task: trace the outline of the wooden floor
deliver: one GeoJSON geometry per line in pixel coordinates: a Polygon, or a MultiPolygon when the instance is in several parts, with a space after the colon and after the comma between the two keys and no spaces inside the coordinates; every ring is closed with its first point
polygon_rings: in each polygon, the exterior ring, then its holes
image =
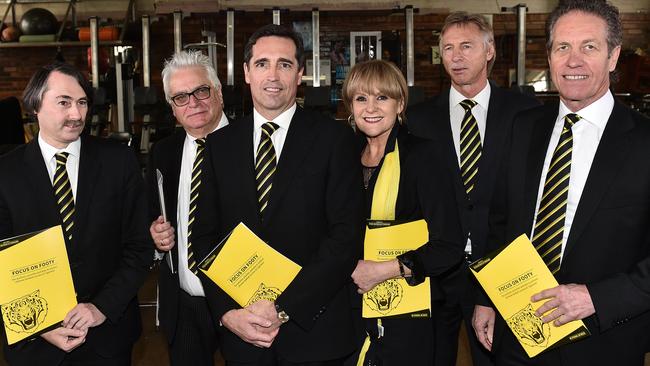
{"type": "MultiPolygon", "coordinates": [[[[155,324],[155,309],[156,287],[156,281],[157,275],[156,271],[152,271],[149,276],[140,292],[139,297],[142,304],[141,310],[143,322],[143,331],[142,335],[134,347],[133,358],[133,366],[169,366],[166,342],[161,331],[157,330],[155,324]]],[[[471,356],[465,330],[463,327],[460,334],[457,366],[471,366],[471,356]]],[[[215,359],[215,366],[224,366],[224,361],[218,353],[215,359]]],[[[2,355],[2,351],[0,348],[0,366],[7,366],[2,355]]],[[[645,366],[650,366],[650,353],[646,357],[645,366]]]]}

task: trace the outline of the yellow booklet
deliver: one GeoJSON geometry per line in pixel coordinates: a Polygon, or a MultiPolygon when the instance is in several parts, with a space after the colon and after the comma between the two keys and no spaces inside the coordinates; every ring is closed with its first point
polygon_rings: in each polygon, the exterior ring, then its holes
{"type": "Polygon", "coordinates": [[[33,337],[38,333],[60,323],[77,302],[61,225],[48,229],[11,238],[0,240],[0,304],[4,326],[8,344],[13,344],[26,338],[33,337]]]}
{"type": "Polygon", "coordinates": [[[535,312],[547,299],[533,304],[530,299],[532,295],[546,289],[556,287],[558,283],[526,235],[522,235],[506,247],[471,264],[470,268],[530,358],[546,350],[587,337],[590,333],[581,320],[573,321],[558,327],[550,323],[542,323],[541,318],[536,316],[535,312]]]}
{"type": "Polygon", "coordinates": [[[227,237],[223,239],[211,253],[199,264],[199,268],[217,285],[240,305],[245,307],[259,300],[265,300],[274,301],[289,285],[301,269],[301,267],[271,247],[263,241],[244,224],[240,222],[227,237]]]}
{"type": "MultiPolygon", "coordinates": [[[[430,280],[427,276],[424,282],[416,286],[409,286],[404,279],[390,279],[379,284],[370,291],[363,295],[362,308],[362,317],[367,318],[389,317],[398,316],[423,317],[430,317],[431,305],[430,280]]],[[[364,260],[382,261],[391,260],[408,251],[418,248],[428,242],[428,229],[425,220],[419,220],[414,222],[400,223],[389,221],[369,221],[366,230],[364,246],[364,260]]]]}

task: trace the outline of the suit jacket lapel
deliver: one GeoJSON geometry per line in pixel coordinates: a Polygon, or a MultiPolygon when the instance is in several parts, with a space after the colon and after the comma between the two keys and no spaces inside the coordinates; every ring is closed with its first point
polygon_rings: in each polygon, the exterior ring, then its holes
{"type": "Polygon", "coordinates": [[[77,248],[81,243],[81,238],[82,228],[86,227],[85,221],[88,216],[95,186],[102,168],[102,161],[97,155],[96,147],[89,137],[82,137],[81,144],[80,158],[78,172],[77,192],[75,202],[74,226],[73,231],[73,240],[71,244],[72,248],[77,248]]]}
{"type": "MultiPolygon", "coordinates": [[[[173,150],[165,153],[166,157],[164,160],[166,164],[163,173],[163,188],[165,196],[167,219],[172,225],[177,226],[178,220],[177,214],[178,196],[179,182],[183,151],[186,135],[185,131],[173,135],[173,150]]],[[[176,244],[172,250],[174,273],[178,273],[178,247],[176,244]]]]}
{"type": "Polygon", "coordinates": [[[584,188],[580,199],[565,248],[564,256],[568,255],[587,225],[603,197],[620,170],[621,162],[627,160],[627,156],[630,152],[630,136],[629,131],[634,127],[634,123],[623,106],[616,102],[598,147],[584,188]]]}
{"type": "Polygon", "coordinates": [[[549,145],[550,139],[557,115],[558,107],[558,103],[554,103],[547,107],[539,120],[533,122],[532,131],[530,135],[530,141],[525,174],[525,179],[524,202],[522,220],[527,235],[529,235],[532,227],[533,219],[536,214],[535,210],[539,188],[543,165],[549,145]]]}
{"type": "Polygon", "coordinates": [[[497,153],[496,151],[503,142],[502,136],[509,132],[504,129],[504,123],[505,119],[503,118],[502,109],[504,102],[501,89],[495,85],[491,83],[491,92],[486,122],[485,133],[483,137],[482,155],[479,162],[478,173],[474,197],[483,197],[486,195],[481,192],[485,189],[485,184],[481,184],[481,182],[490,170],[496,165],[497,153]]]}
{"type": "Polygon", "coordinates": [[[458,202],[463,202],[465,198],[465,193],[462,181],[460,169],[452,132],[451,127],[449,104],[449,92],[448,90],[439,95],[435,102],[436,104],[436,114],[442,117],[434,124],[436,125],[434,139],[438,141],[443,147],[443,149],[447,158],[445,159],[449,169],[453,176],[456,187],[461,188],[462,192],[461,196],[462,200],[458,202]]]}
{"type": "Polygon", "coordinates": [[[25,182],[31,186],[34,193],[39,199],[42,211],[52,219],[51,222],[59,222],[61,219],[54,195],[54,191],[45,164],[44,160],[36,138],[27,145],[25,152],[25,163],[28,168],[26,170],[29,179],[25,182]]]}
{"type": "Polygon", "coordinates": [[[305,112],[298,106],[292,119],[277,168],[273,179],[273,183],[269,199],[269,204],[264,214],[265,219],[269,218],[277,208],[283,196],[289,187],[292,177],[294,176],[302,162],[306,157],[315,137],[315,129],[311,127],[312,121],[305,117],[305,112]]]}
{"type": "Polygon", "coordinates": [[[176,223],[178,219],[177,215],[178,193],[180,172],[182,161],[183,151],[186,134],[184,130],[182,133],[175,134],[173,138],[173,150],[167,152],[168,155],[165,159],[166,166],[165,166],[163,174],[163,187],[166,201],[169,203],[166,209],[168,220],[173,223],[176,223]]]}
{"type": "MultiPolygon", "coordinates": [[[[230,142],[236,145],[229,150],[236,151],[235,158],[231,159],[232,165],[230,172],[237,172],[241,174],[240,179],[236,180],[237,184],[241,184],[241,188],[246,196],[248,205],[254,213],[250,216],[256,218],[255,225],[260,224],[255,175],[255,159],[253,151],[253,131],[254,127],[253,116],[254,115],[250,114],[234,124],[232,128],[237,128],[237,137],[230,142]]],[[[250,228],[255,231],[254,227],[250,228]]]]}

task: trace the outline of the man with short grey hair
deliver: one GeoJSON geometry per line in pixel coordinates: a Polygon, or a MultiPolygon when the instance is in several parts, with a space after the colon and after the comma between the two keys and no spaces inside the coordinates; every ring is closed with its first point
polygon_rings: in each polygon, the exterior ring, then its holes
{"type": "Polygon", "coordinates": [[[649,337],[650,313],[650,177],[650,120],[616,101],[610,90],[610,73],[615,70],[621,48],[622,32],[618,9],[606,1],[570,0],[561,2],[549,16],[547,26],[550,73],[561,100],[519,114],[513,127],[511,142],[490,214],[490,248],[496,248],[510,242],[523,233],[529,235],[539,254],[560,285],[532,295],[530,300],[537,316],[554,331],[554,327],[581,319],[591,333],[587,338],[551,349],[531,359],[524,352],[502,317],[486,304],[475,306],[474,327],[479,340],[495,354],[499,365],[643,365],[649,337]]]}
{"type": "MultiPolygon", "coordinates": [[[[433,314],[436,330],[436,341],[435,364],[442,366],[455,366],[457,353],[460,324],[464,318],[467,329],[471,328],[471,318],[474,305],[474,283],[468,269],[468,263],[474,258],[479,258],[486,254],[484,243],[488,230],[487,217],[497,175],[504,152],[503,145],[516,113],[539,104],[533,98],[501,88],[488,80],[496,55],[492,28],[483,15],[464,12],[454,12],[447,17],[441,31],[440,46],[443,65],[451,80],[451,87],[432,100],[410,108],[407,112],[407,123],[410,131],[417,136],[438,140],[443,148],[448,167],[456,188],[456,197],[466,244],[466,260],[440,279],[444,299],[435,306],[433,314]]],[[[468,334],[474,366],[492,366],[489,355],[472,335],[468,334]]]]}
{"type": "Polygon", "coordinates": [[[200,52],[179,52],[166,62],[162,74],[165,96],[177,120],[184,129],[158,142],[152,150],[149,168],[152,206],[150,233],[158,251],[166,253],[168,260],[162,261],[159,277],[159,291],[160,299],[159,318],[170,347],[170,360],[172,365],[213,365],[215,352],[217,348],[217,337],[207,305],[203,288],[196,274],[197,259],[193,253],[191,231],[202,174],[203,151],[207,135],[228,124],[222,108],[223,102],[220,83],[216,73],[207,56],[200,52]],[[159,206],[156,173],[157,169],[162,173],[167,221],[162,217],[159,206]]]}

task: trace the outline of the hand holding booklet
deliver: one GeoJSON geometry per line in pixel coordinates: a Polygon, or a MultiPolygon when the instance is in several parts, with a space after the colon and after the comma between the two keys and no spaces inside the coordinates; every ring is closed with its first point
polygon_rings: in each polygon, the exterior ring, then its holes
{"type": "MultiPolygon", "coordinates": [[[[431,307],[430,280],[427,276],[424,282],[416,286],[409,286],[403,278],[389,279],[379,284],[363,295],[362,306],[362,317],[367,318],[390,317],[398,316],[411,317],[430,317],[431,307]]],[[[370,220],[367,226],[364,245],[364,260],[381,261],[392,260],[407,251],[416,249],[428,242],[428,230],[426,220],[421,220],[404,223],[392,221],[382,221],[370,220]]]]}
{"type": "Polygon", "coordinates": [[[289,285],[301,269],[299,265],[289,259],[264,242],[244,224],[240,222],[231,233],[219,243],[216,247],[199,265],[199,269],[242,307],[246,307],[259,300],[265,300],[274,301],[289,285]]]}
{"type": "Polygon", "coordinates": [[[0,240],[0,304],[7,341],[10,345],[27,338],[32,337],[60,323],[71,309],[77,304],[75,291],[70,269],[66,248],[61,226],[56,226],[45,230],[0,240]]]}
{"type": "Polygon", "coordinates": [[[526,235],[522,235],[506,247],[481,259],[474,262],[470,266],[472,272],[494,304],[529,357],[533,357],[546,350],[587,337],[590,333],[581,320],[573,321],[558,327],[550,323],[543,323],[540,317],[535,315],[535,311],[543,304],[545,300],[535,303],[530,302],[532,295],[546,289],[557,287],[558,283],[526,235]]]}

